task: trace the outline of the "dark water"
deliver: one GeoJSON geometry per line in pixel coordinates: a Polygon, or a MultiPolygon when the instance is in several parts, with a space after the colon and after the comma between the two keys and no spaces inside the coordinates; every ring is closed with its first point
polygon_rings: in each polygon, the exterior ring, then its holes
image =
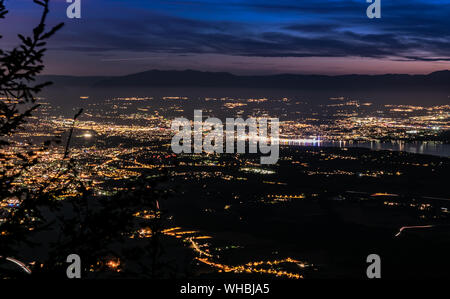
{"type": "MultiPolygon", "coordinates": [[[[410,142],[412,143],[398,141],[396,142],[343,142],[324,142],[316,143],[312,144],[313,146],[324,147],[349,147],[368,148],[372,150],[379,150],[402,151],[412,153],[430,155],[444,157],[450,157],[450,144],[445,144],[437,142],[410,142]]],[[[311,144],[304,144],[310,147],[311,144]]]]}

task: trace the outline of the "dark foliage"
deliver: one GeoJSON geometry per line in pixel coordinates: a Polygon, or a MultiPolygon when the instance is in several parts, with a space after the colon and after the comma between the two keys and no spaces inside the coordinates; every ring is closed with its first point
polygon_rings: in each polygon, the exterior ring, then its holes
{"type": "MultiPolygon", "coordinates": [[[[109,197],[95,196],[90,182],[82,179],[81,168],[70,154],[70,142],[77,118],[83,113],[81,109],[75,116],[64,148],[61,148],[62,158],[50,168],[51,175],[45,180],[37,180],[35,176],[43,176],[43,173],[33,173],[33,168],[42,164],[39,154],[61,143],[60,137],[38,146],[29,144],[18,147],[13,138],[22,130],[28,119],[39,106],[36,94],[51,83],[33,84],[37,76],[44,68],[43,59],[47,40],[63,26],[62,23],[48,30],[46,24],[49,0],[34,0],[35,4],[43,9],[40,21],[30,36],[18,35],[21,44],[10,51],[0,49],[0,257],[12,256],[20,259],[23,255],[23,248],[43,247],[48,248],[48,254],[44,256],[32,256],[34,262],[30,267],[34,276],[65,278],[66,259],[69,254],[77,254],[82,258],[83,277],[135,276],[144,277],[160,277],[167,268],[167,264],[161,263],[160,258],[163,251],[160,240],[164,214],[159,207],[159,202],[167,195],[166,191],[157,189],[155,180],[149,179],[144,175],[132,181],[124,182],[123,192],[109,197]],[[144,238],[135,238],[136,231],[144,229],[151,233],[144,238]],[[40,232],[48,232],[52,237],[46,241],[39,237],[40,232]],[[152,217],[143,218],[135,217],[143,211],[152,217]]],[[[7,13],[3,0],[0,0],[0,19],[4,19],[7,13]]],[[[2,272],[0,267],[0,277],[13,277],[15,272],[2,272]]]]}
{"type": "MultiPolygon", "coordinates": [[[[45,46],[48,39],[64,25],[62,23],[47,30],[46,21],[48,13],[48,0],[38,1],[33,1],[44,10],[39,23],[34,29],[30,36],[18,35],[21,45],[9,51],[0,49],[0,145],[2,150],[0,154],[0,190],[2,206],[7,208],[0,210],[0,216],[5,220],[0,227],[0,254],[13,254],[12,247],[16,243],[25,241],[27,232],[35,229],[37,225],[42,223],[42,216],[37,208],[41,205],[51,205],[55,194],[49,191],[52,181],[42,185],[26,186],[23,181],[23,176],[30,168],[38,163],[37,151],[30,146],[25,146],[19,151],[4,150],[11,145],[10,138],[23,128],[21,127],[39,106],[36,102],[36,96],[49,82],[41,84],[33,84],[37,76],[44,68],[42,59],[46,50],[45,46]]],[[[0,0],[0,19],[5,18],[7,11],[4,5],[4,0],[0,0]]],[[[44,150],[50,146],[51,141],[47,141],[39,149],[44,150]]]]}

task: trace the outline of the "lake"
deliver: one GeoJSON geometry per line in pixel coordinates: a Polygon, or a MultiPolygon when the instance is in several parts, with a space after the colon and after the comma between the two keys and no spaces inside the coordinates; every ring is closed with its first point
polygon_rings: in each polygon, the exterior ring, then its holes
{"type": "Polygon", "coordinates": [[[326,142],[310,143],[304,143],[305,146],[332,147],[349,147],[368,148],[372,150],[379,150],[402,151],[412,153],[430,155],[444,157],[450,157],[450,144],[445,144],[438,142],[427,141],[421,142],[405,142],[401,141],[385,142],[358,142],[344,141],[340,142],[336,141],[335,142],[325,141],[326,142]]]}

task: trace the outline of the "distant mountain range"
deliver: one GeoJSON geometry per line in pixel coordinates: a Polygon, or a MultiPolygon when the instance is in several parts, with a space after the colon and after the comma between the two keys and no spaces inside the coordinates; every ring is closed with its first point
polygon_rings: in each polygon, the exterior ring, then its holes
{"type": "Polygon", "coordinates": [[[427,89],[445,91],[450,91],[450,70],[439,71],[424,75],[391,74],[381,75],[341,75],[337,76],[284,74],[263,76],[242,76],[221,72],[204,72],[191,70],[179,71],[169,71],[151,70],[149,71],[123,76],[97,76],[83,77],[50,75],[40,76],[38,81],[53,81],[56,86],[75,86],[107,88],[111,87],[183,87],[238,88],[303,89],[313,90],[328,89],[371,89],[427,89]]]}

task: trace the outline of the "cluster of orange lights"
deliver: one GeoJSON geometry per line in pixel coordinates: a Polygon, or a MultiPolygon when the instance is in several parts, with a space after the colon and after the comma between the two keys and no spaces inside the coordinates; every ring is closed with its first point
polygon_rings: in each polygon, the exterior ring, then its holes
{"type": "Polygon", "coordinates": [[[293,279],[304,279],[303,275],[295,273],[292,273],[285,271],[270,269],[257,268],[257,266],[268,265],[275,265],[283,263],[293,262],[300,263],[300,262],[289,259],[279,261],[259,262],[254,262],[248,263],[244,265],[231,266],[217,263],[211,261],[206,258],[195,258],[199,261],[205,264],[217,268],[221,272],[246,273],[250,274],[253,273],[265,274],[274,275],[278,277],[285,277],[293,279]]]}
{"type": "Polygon", "coordinates": [[[303,279],[302,275],[296,273],[292,273],[285,271],[273,269],[267,269],[261,267],[265,266],[270,266],[270,267],[286,263],[290,263],[297,264],[300,268],[304,268],[308,266],[308,265],[300,261],[291,258],[281,259],[283,260],[266,261],[250,262],[243,265],[231,266],[218,263],[211,261],[211,259],[213,256],[208,249],[202,249],[202,247],[199,243],[195,242],[193,236],[186,239],[191,245],[191,247],[195,252],[201,256],[206,256],[205,258],[197,257],[196,259],[201,262],[207,265],[211,266],[215,268],[220,272],[246,273],[250,274],[255,273],[273,275],[280,277],[285,277],[293,279],[303,279]]]}
{"type": "Polygon", "coordinates": [[[114,271],[119,272],[121,271],[120,268],[121,263],[119,259],[111,259],[113,260],[109,260],[106,264],[107,267],[114,271]]]}
{"type": "MultiPolygon", "coordinates": [[[[165,235],[181,239],[189,243],[194,252],[200,257],[195,258],[199,261],[216,269],[220,272],[247,273],[249,274],[256,273],[270,275],[274,275],[278,277],[284,277],[292,279],[304,279],[303,275],[297,273],[293,273],[282,270],[271,268],[274,266],[287,263],[296,264],[301,268],[305,268],[309,266],[305,263],[291,258],[269,261],[263,261],[249,262],[243,265],[238,265],[234,266],[222,264],[212,261],[214,257],[208,248],[208,244],[200,244],[195,240],[210,239],[212,236],[198,236],[199,231],[191,230],[184,230],[180,227],[174,227],[163,230],[162,233],[165,235]]],[[[151,237],[152,234],[150,228],[142,229],[137,232],[138,237],[143,238],[151,237]]],[[[110,260],[107,264],[110,269],[117,269],[120,265],[120,261],[110,260]]],[[[143,215],[134,215],[139,216],[143,215]]]]}

